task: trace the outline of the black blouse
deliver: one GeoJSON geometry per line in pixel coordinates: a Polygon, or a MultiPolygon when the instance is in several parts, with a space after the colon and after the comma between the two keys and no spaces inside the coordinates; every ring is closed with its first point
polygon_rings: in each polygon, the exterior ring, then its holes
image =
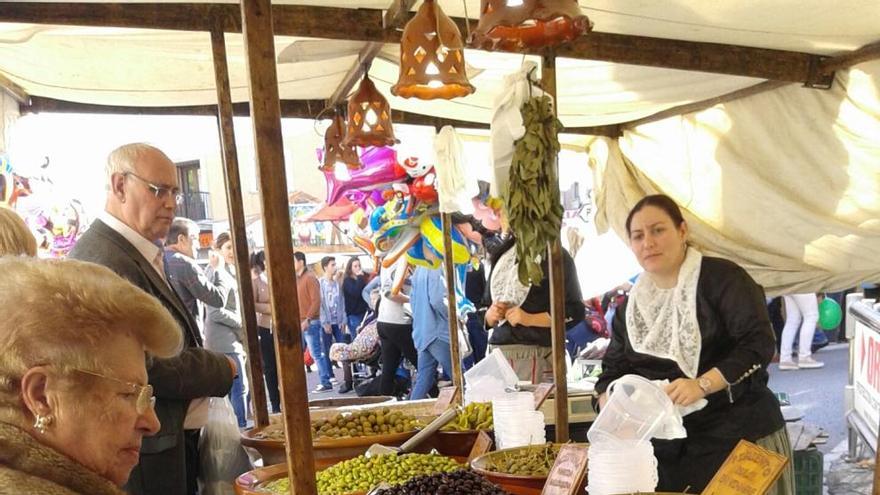
{"type": "MultiPolygon", "coordinates": [[[[552,346],[552,336],[548,327],[513,326],[505,322],[495,328],[489,341],[492,345],[505,345],[512,344],[548,347],[552,346]]],[[[585,319],[585,308],[583,304],[579,282],[574,261],[568,251],[563,249],[563,267],[564,279],[566,328],[571,328],[585,319]]],[[[524,311],[531,314],[550,313],[550,287],[548,262],[546,256],[540,264],[544,275],[540,284],[532,286],[524,302],[520,307],[524,311]]],[[[488,281],[490,287],[494,268],[494,264],[488,281]]],[[[487,299],[491,299],[491,291],[487,290],[487,299]]]]}
{"type": "Polygon", "coordinates": [[[366,284],[365,276],[355,277],[357,278],[345,277],[343,284],[343,293],[346,315],[363,315],[367,313],[368,307],[362,296],[362,292],[366,284]]]}
{"type": "MultiPolygon", "coordinates": [[[[707,396],[708,403],[705,408],[684,417],[684,425],[690,435],[719,438],[743,438],[752,441],[775,432],[784,425],[778,401],[767,386],[769,377],[766,370],[775,352],[775,339],[768,316],[763,290],[740,266],[724,259],[703,256],[697,290],[697,318],[702,338],[698,372],[700,376],[715,366],[732,386],[728,389],[707,396]]],[[[671,381],[685,376],[675,361],[635,352],[630,344],[626,324],[626,303],[618,309],[613,322],[612,340],[603,360],[603,372],[596,385],[597,392],[603,393],[612,381],[625,374],[636,374],[652,380],[667,379],[671,381]]]]}

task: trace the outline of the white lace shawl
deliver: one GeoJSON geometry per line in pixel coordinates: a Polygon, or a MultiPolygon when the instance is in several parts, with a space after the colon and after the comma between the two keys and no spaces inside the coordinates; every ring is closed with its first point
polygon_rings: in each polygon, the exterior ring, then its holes
{"type": "Polygon", "coordinates": [[[669,289],[661,289],[656,286],[649,276],[644,275],[639,277],[630,293],[626,313],[627,332],[633,349],[637,352],[675,361],[687,377],[693,378],[697,377],[701,346],[701,335],[697,319],[696,294],[700,272],[702,256],[700,252],[689,247],[679,272],[677,286],[669,289]]]}

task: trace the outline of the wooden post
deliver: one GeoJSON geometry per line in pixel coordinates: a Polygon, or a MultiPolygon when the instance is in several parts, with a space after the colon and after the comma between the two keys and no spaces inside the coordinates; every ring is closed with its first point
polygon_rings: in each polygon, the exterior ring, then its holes
{"type": "Polygon", "coordinates": [[[262,358],[260,350],[252,281],[250,275],[249,256],[242,200],[240,175],[234,134],[232,105],[224,34],[221,29],[214,29],[211,33],[212,47],[218,103],[218,125],[224,165],[224,181],[226,185],[228,215],[230,223],[230,232],[235,250],[237,278],[241,303],[239,309],[242,313],[243,328],[248,362],[250,393],[253,400],[255,422],[257,427],[263,427],[269,425],[269,420],[264,382],[262,358]]]}
{"type": "MultiPolygon", "coordinates": [[[[563,257],[561,243],[558,239],[548,245],[548,267],[550,272],[551,326],[554,380],[555,384],[554,398],[555,408],[555,422],[556,442],[561,443],[568,442],[569,438],[566,349],[565,344],[565,292],[564,288],[563,257]]],[[[556,97],[556,85],[555,54],[548,53],[542,56],[542,87],[554,100],[554,112],[558,111],[558,101],[556,97]]],[[[558,156],[552,169],[553,181],[558,186],[558,156]]]]}
{"type": "Polygon", "coordinates": [[[271,300],[273,311],[273,326],[278,357],[279,379],[282,402],[282,416],[286,439],[285,443],[291,495],[317,495],[311,436],[307,389],[301,341],[301,330],[295,274],[280,117],[280,112],[270,0],[241,0],[243,32],[247,62],[256,162],[259,174],[271,300]]]}
{"type": "Polygon", "coordinates": [[[455,278],[451,230],[452,228],[451,213],[441,213],[444,249],[444,263],[447,288],[449,333],[453,384],[458,390],[455,401],[459,404],[463,403],[464,388],[463,388],[462,365],[459,348],[457,306],[455,294],[455,278]]]}

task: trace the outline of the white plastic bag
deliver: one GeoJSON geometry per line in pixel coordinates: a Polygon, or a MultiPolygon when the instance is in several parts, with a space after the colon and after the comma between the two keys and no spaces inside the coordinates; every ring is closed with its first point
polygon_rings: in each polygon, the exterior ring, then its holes
{"type": "Polygon", "coordinates": [[[240,442],[240,434],[237,424],[237,420],[229,400],[225,397],[211,397],[209,406],[208,421],[201,434],[199,444],[201,464],[200,482],[202,495],[236,495],[233,486],[235,478],[252,468],[250,461],[240,442]]]}

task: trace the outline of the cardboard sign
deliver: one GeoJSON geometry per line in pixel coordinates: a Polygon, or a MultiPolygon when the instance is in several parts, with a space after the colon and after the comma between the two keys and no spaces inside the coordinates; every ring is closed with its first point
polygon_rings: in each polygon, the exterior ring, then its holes
{"type": "Polygon", "coordinates": [[[702,493],[702,495],[764,495],[767,491],[778,478],[789,460],[785,457],[742,439],[728,457],[702,493]]]}
{"type": "Polygon", "coordinates": [[[439,415],[446,411],[454,400],[457,394],[458,388],[454,386],[450,387],[447,387],[440,390],[437,400],[432,411],[433,415],[439,415]]]}
{"type": "Polygon", "coordinates": [[[543,495],[573,495],[579,492],[586,471],[588,456],[588,446],[568,444],[561,447],[555,462],[550,471],[545,485],[541,493],[543,495]]]}
{"type": "Polygon", "coordinates": [[[554,389],[555,385],[551,383],[542,383],[538,384],[533,392],[535,405],[535,410],[539,410],[542,405],[549,396],[554,389]]]}
{"type": "Polygon", "coordinates": [[[474,459],[488,452],[491,448],[493,444],[493,441],[489,434],[482,430],[480,430],[469,454],[468,459],[468,463],[474,459]]]}

